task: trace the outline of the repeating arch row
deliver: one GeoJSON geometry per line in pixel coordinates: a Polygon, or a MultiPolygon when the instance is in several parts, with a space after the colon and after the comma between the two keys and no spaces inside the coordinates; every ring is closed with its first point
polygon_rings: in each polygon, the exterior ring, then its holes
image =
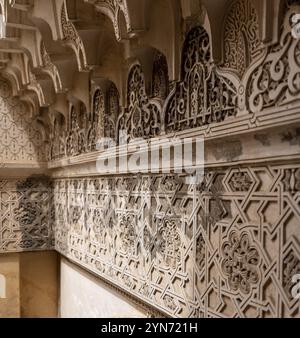
{"type": "MultiPolygon", "coordinates": [[[[2,37],[0,48],[1,74],[12,83],[13,92],[28,104],[32,115],[39,120],[46,130],[52,130],[48,136],[48,141],[54,138],[55,116],[61,114],[64,119],[69,119],[70,102],[78,101],[87,112],[85,134],[94,134],[96,138],[108,136],[103,132],[109,130],[108,135],[118,140],[120,130],[126,130],[128,140],[137,137],[147,138],[215,124],[245,115],[258,114],[269,107],[280,106],[297,100],[299,92],[297,79],[299,75],[299,64],[297,58],[299,46],[298,40],[293,38],[291,33],[290,16],[298,10],[293,1],[274,1],[273,10],[278,12],[279,35],[272,40],[263,35],[260,8],[255,0],[233,0],[224,12],[222,59],[217,58],[215,48],[217,38],[214,34],[215,26],[209,3],[203,1],[201,7],[191,0],[174,7],[173,11],[180,9],[180,15],[184,20],[183,31],[185,38],[173,37],[183,47],[177,57],[180,70],[174,77],[174,63],[169,51],[162,46],[158,49],[149,28],[157,18],[146,17],[149,1],[77,1],[71,0],[49,1],[1,1],[2,37]],[[102,125],[92,119],[95,109],[91,84],[98,81],[114,83],[114,108],[107,108],[110,103],[105,103],[100,120],[102,125]],[[40,106],[48,110],[48,116],[41,116],[40,106]],[[114,110],[113,117],[106,113],[109,109],[114,110]],[[97,132],[92,128],[98,123],[97,132]]],[[[82,152],[96,148],[86,145],[82,152]]],[[[170,4],[168,0],[158,2],[170,4]]],[[[64,133],[68,132],[66,122],[64,133]]]]}
{"type": "MultiPolygon", "coordinates": [[[[108,81],[109,85],[101,80],[102,86],[91,94],[92,110],[91,116],[97,116],[96,121],[87,116],[86,135],[93,134],[93,142],[85,136],[85,144],[101,142],[102,138],[111,138],[113,142],[118,143],[120,134],[126,135],[126,141],[137,138],[145,139],[196,128],[206,128],[210,126],[233,121],[237,122],[247,116],[249,121],[253,120],[253,114],[262,114],[271,106],[274,114],[276,114],[276,108],[299,99],[299,89],[297,80],[300,70],[297,60],[299,41],[292,37],[289,21],[290,16],[295,12],[296,8],[292,6],[288,9],[284,18],[279,42],[270,46],[256,55],[250,45],[257,45],[257,35],[252,42],[247,37],[248,47],[244,46],[244,53],[249,49],[252,53],[246,61],[250,64],[237,65],[235,60],[236,69],[228,69],[229,63],[218,64],[213,60],[209,33],[200,25],[194,25],[187,33],[182,50],[180,80],[174,83],[170,82],[168,77],[169,71],[166,57],[160,51],[155,51],[151,59],[150,76],[148,65],[142,62],[134,62],[128,70],[126,90],[126,104],[122,106],[120,100],[120,95],[116,85],[108,81]],[[242,67],[246,68],[241,74],[242,67]]],[[[88,151],[97,150],[95,146],[84,146],[83,150],[71,154],[66,151],[66,155],[73,155],[88,151]]],[[[245,15],[249,15],[252,21],[253,9],[246,0],[245,15]]],[[[237,10],[234,6],[229,13],[236,15],[237,10]]],[[[77,143],[84,142],[76,136],[77,143]]],[[[240,6],[240,0],[235,5],[240,6]]],[[[278,108],[279,115],[282,108],[278,108]]]]}

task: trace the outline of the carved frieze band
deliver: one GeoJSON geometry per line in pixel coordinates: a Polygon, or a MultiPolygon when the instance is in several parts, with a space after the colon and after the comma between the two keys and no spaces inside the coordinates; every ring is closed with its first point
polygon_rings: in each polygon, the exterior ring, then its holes
{"type": "Polygon", "coordinates": [[[241,317],[290,317],[299,316],[299,303],[291,294],[293,276],[300,268],[299,197],[300,168],[296,165],[269,166],[223,169],[208,170],[201,186],[186,185],[184,178],[172,175],[115,177],[109,178],[60,179],[54,181],[55,235],[55,247],[57,251],[119,286],[169,315],[181,317],[241,317]]]}
{"type": "Polygon", "coordinates": [[[66,179],[57,179],[52,182],[42,177],[16,181],[0,179],[0,204],[1,210],[0,252],[55,249],[62,254],[145,302],[151,304],[164,313],[178,317],[244,317],[295,317],[299,316],[299,302],[291,296],[293,274],[300,271],[300,240],[299,225],[300,167],[296,165],[266,166],[210,170],[206,172],[204,182],[199,186],[187,185],[183,177],[171,175],[114,177],[66,179]]]}

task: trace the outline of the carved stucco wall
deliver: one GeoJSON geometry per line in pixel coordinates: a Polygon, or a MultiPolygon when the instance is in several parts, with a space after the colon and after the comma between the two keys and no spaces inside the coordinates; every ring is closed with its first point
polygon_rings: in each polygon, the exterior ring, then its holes
{"type": "Polygon", "coordinates": [[[45,149],[40,129],[36,126],[36,121],[30,117],[27,106],[17,98],[13,97],[10,85],[6,79],[0,78],[0,125],[1,129],[0,140],[0,167],[6,166],[10,163],[16,164],[37,163],[45,161],[45,149]]]}
{"type": "MultiPolygon", "coordinates": [[[[174,175],[151,175],[83,178],[59,179],[54,180],[55,230],[55,247],[59,252],[140,298],[170,316],[189,317],[299,317],[299,302],[292,297],[291,292],[293,274],[300,269],[299,226],[299,164],[277,163],[271,159],[299,155],[298,129],[289,127],[268,131],[267,127],[276,127],[275,118],[281,120],[287,115],[279,107],[294,101],[299,94],[297,79],[299,72],[298,53],[299,41],[292,38],[286,15],[282,22],[280,42],[259,51],[258,20],[254,8],[249,1],[238,1],[229,9],[225,35],[224,63],[220,69],[211,62],[210,39],[204,28],[197,26],[189,31],[183,44],[181,80],[174,85],[164,104],[147,96],[143,71],[141,65],[133,65],[128,75],[128,104],[119,120],[118,128],[126,130],[129,140],[138,137],[149,138],[166,132],[190,130],[189,135],[206,135],[206,172],[204,181],[199,187],[185,184],[184,178],[174,175]],[[244,29],[250,36],[240,33],[237,16],[248,26],[244,29]],[[241,136],[240,131],[253,128],[252,136],[241,136]],[[239,81],[232,73],[221,70],[229,68],[239,75],[239,81]],[[222,132],[233,136],[222,140],[222,132]],[[271,109],[273,119],[265,119],[271,109]],[[256,131],[258,126],[264,127],[266,132],[256,131]],[[190,132],[193,128],[201,127],[199,132],[190,132]],[[208,139],[212,136],[219,137],[215,142],[208,139]]],[[[161,63],[159,69],[161,75],[165,66],[161,63]]],[[[101,109],[105,115],[105,104],[101,109]]]]}
{"type": "MultiPolygon", "coordinates": [[[[147,50],[153,57],[151,81],[141,60],[129,61],[125,89],[125,103],[113,81],[93,79],[89,99],[93,106],[89,113],[84,104],[75,99],[68,101],[63,113],[50,111],[48,166],[52,169],[49,178],[12,179],[0,181],[1,205],[0,252],[48,249],[55,249],[64,256],[97,275],[122,293],[146,306],[148,314],[181,317],[300,317],[300,302],[291,296],[292,276],[300,272],[300,217],[299,208],[300,186],[300,125],[299,110],[300,40],[292,37],[290,18],[300,8],[293,6],[294,1],[285,2],[278,16],[278,37],[263,44],[259,32],[260,21],[253,0],[233,0],[224,19],[223,62],[214,61],[211,32],[196,20],[186,23],[185,39],[182,43],[181,73],[178,79],[169,83],[167,59],[160,53],[147,50]],[[111,176],[99,175],[96,168],[98,138],[109,137],[118,142],[118,138],[126,130],[126,136],[121,143],[140,137],[146,139],[167,134],[180,138],[201,136],[205,138],[205,179],[200,185],[187,185],[183,176],[172,174],[152,174],[135,175],[128,172],[111,176]]],[[[74,24],[69,21],[63,5],[61,19],[65,43],[76,47],[80,71],[88,60],[79,56],[86,51],[74,24]]],[[[114,26],[119,39],[120,31],[114,26]]]]}
{"type": "Polygon", "coordinates": [[[207,172],[203,183],[199,188],[186,185],[183,179],[175,176],[127,177],[59,180],[55,181],[54,196],[56,211],[56,248],[59,252],[143,299],[169,315],[182,317],[257,316],[264,317],[299,316],[299,302],[291,297],[292,275],[300,267],[299,244],[299,219],[297,203],[299,195],[299,165],[268,165],[256,166],[252,165],[241,169],[237,167],[225,170],[216,168],[207,172]]]}
{"type": "Polygon", "coordinates": [[[23,177],[30,173],[30,167],[41,167],[45,161],[45,145],[42,138],[41,128],[38,128],[36,120],[30,116],[27,105],[18,98],[12,96],[12,89],[8,81],[0,77],[0,197],[0,253],[7,252],[13,252],[31,250],[42,250],[51,248],[52,238],[51,228],[50,224],[51,220],[52,200],[51,182],[46,178],[29,178],[23,177]],[[16,172],[17,167],[21,169],[22,175],[16,172]],[[16,179],[20,175],[24,178],[16,179]]]}
{"type": "Polygon", "coordinates": [[[48,178],[42,177],[35,177],[26,179],[0,178],[0,253],[53,249],[53,244],[52,222],[53,216],[53,201],[52,184],[48,178]]]}

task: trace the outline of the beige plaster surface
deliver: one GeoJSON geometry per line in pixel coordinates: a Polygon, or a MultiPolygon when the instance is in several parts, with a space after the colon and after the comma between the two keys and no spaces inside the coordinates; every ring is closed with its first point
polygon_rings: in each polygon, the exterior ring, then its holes
{"type": "Polygon", "coordinates": [[[58,301],[58,288],[59,272],[57,268],[57,254],[54,252],[28,252],[30,253],[0,254],[0,273],[2,280],[0,287],[5,283],[5,291],[1,290],[0,294],[6,297],[0,299],[0,318],[17,318],[21,317],[25,318],[32,317],[57,317],[58,301]],[[3,284],[3,277],[5,281],[3,284]]]}
{"type": "Polygon", "coordinates": [[[21,277],[20,281],[21,289],[21,316],[25,318],[32,317],[57,317],[58,299],[58,286],[59,272],[57,268],[57,264],[58,260],[56,252],[36,252],[34,253],[23,253],[20,257],[21,277]]]}
{"type": "Polygon", "coordinates": [[[106,287],[100,280],[89,273],[73,264],[62,257],[61,264],[61,282],[60,305],[61,318],[141,318],[146,317],[145,313],[138,309],[121,296],[106,287]]]}

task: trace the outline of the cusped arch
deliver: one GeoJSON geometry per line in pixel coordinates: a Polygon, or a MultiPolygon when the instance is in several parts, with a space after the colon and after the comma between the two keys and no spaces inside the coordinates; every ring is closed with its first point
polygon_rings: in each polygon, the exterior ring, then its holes
{"type": "Polygon", "coordinates": [[[187,34],[183,45],[181,65],[181,81],[176,84],[164,106],[164,112],[166,132],[174,132],[203,126],[208,124],[221,122],[237,114],[237,89],[236,82],[231,82],[235,79],[230,79],[220,72],[214,63],[212,59],[209,33],[202,26],[198,25],[193,27],[187,34]]]}
{"type": "Polygon", "coordinates": [[[147,94],[146,87],[145,77],[141,63],[134,62],[129,69],[127,81],[127,97],[126,108],[123,114],[119,120],[119,124],[118,126],[119,132],[125,135],[127,141],[138,138],[142,138],[146,139],[160,135],[164,130],[162,114],[162,102],[160,98],[149,97],[147,94]]]}
{"type": "Polygon", "coordinates": [[[121,108],[120,107],[120,95],[117,87],[114,82],[107,79],[93,79],[92,102],[92,115],[91,117],[92,125],[94,125],[95,131],[93,132],[96,136],[100,144],[102,139],[105,142],[109,140],[113,143],[117,141],[118,135],[117,126],[117,122],[120,115],[121,108]]]}

